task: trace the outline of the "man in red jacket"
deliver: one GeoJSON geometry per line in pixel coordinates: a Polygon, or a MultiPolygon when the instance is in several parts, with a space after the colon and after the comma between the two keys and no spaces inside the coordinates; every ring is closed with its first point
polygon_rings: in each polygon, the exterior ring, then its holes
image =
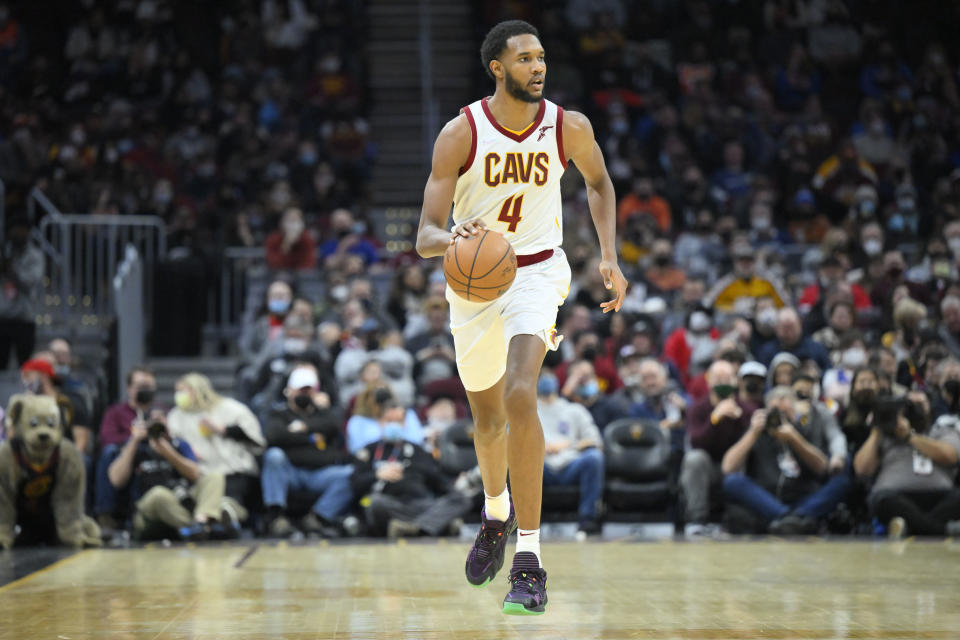
{"type": "Polygon", "coordinates": [[[687,414],[687,434],[690,440],[690,450],[684,455],[680,481],[684,493],[686,508],[686,518],[692,534],[704,532],[709,518],[711,495],[719,490],[723,478],[720,465],[725,452],[738,441],[747,428],[756,406],[738,399],[736,393],[738,386],[737,371],[731,363],[718,359],[707,369],[706,378],[710,388],[709,395],[693,404],[687,414]]]}

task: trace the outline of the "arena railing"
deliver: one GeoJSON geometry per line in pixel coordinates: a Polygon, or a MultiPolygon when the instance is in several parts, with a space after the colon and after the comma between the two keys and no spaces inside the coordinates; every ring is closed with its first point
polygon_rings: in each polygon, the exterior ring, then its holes
{"type": "MultiPolygon", "coordinates": [[[[136,247],[144,266],[144,273],[151,274],[153,267],[166,256],[166,229],[163,220],[156,216],[88,214],[63,214],[47,209],[47,214],[40,222],[37,235],[41,246],[48,259],[47,311],[63,319],[77,315],[108,316],[114,313],[114,293],[111,282],[125,256],[125,248],[128,244],[136,247]]],[[[147,318],[151,317],[153,285],[151,278],[144,278],[143,303],[147,318]]]]}
{"type": "Polygon", "coordinates": [[[249,315],[248,302],[248,290],[251,280],[265,280],[269,276],[264,247],[226,247],[222,254],[219,286],[210,288],[208,292],[208,317],[205,323],[205,340],[235,342],[240,336],[245,315],[249,315]]]}
{"type": "Polygon", "coordinates": [[[115,378],[120,389],[118,397],[126,397],[125,375],[134,366],[145,361],[146,349],[145,340],[148,317],[146,310],[144,266],[137,249],[133,244],[126,244],[123,253],[123,259],[118,266],[110,287],[113,294],[113,309],[117,322],[116,342],[115,378]]]}

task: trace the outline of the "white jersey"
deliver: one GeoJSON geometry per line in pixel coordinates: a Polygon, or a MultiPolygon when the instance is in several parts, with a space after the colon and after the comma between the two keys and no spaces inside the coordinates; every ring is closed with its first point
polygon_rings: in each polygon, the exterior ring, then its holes
{"type": "Polygon", "coordinates": [[[549,100],[542,100],[536,118],[528,128],[519,133],[508,130],[497,123],[484,98],[462,109],[473,131],[470,153],[457,181],[454,198],[453,219],[456,225],[479,217],[490,228],[504,234],[518,255],[527,255],[558,247],[562,244],[562,212],[560,181],[567,164],[563,148],[562,133],[563,109],[549,100]]]}

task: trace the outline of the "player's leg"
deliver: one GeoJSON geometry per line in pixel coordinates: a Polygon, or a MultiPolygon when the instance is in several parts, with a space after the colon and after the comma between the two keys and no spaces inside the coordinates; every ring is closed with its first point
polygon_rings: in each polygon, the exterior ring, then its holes
{"type": "Polygon", "coordinates": [[[509,424],[508,443],[508,457],[511,485],[519,523],[518,541],[509,578],[510,588],[503,602],[502,612],[513,615],[538,615],[544,613],[547,600],[546,589],[546,574],[540,562],[540,520],[544,458],[545,454],[543,431],[537,412],[537,383],[543,359],[546,353],[546,344],[539,335],[520,334],[512,337],[508,352],[504,403],[509,424]]]}
{"type": "MultiPolygon", "coordinates": [[[[506,490],[507,470],[507,450],[506,413],[504,407],[504,376],[495,385],[483,391],[472,392],[468,391],[467,395],[474,421],[474,441],[485,494],[489,496],[499,496],[506,490]]],[[[487,514],[500,517],[496,519],[505,520],[509,513],[487,514]]]]}
{"type": "Polygon", "coordinates": [[[543,467],[545,454],[542,428],[537,412],[537,383],[546,349],[543,339],[534,335],[517,335],[511,339],[508,353],[505,380],[504,405],[509,426],[508,441],[508,459],[512,491],[520,529],[530,530],[539,529],[542,492],[543,467]]]}
{"type": "Polygon", "coordinates": [[[506,414],[503,406],[505,377],[501,376],[497,383],[484,391],[467,391],[474,421],[474,442],[484,488],[485,500],[479,531],[467,558],[465,571],[468,582],[475,586],[484,586],[492,580],[503,565],[508,538],[516,527],[516,520],[506,485],[507,473],[507,451],[506,414]]]}

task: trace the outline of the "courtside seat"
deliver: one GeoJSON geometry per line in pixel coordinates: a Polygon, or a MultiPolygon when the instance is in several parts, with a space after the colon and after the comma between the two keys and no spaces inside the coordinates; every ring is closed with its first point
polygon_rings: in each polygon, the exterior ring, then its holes
{"type": "Polygon", "coordinates": [[[452,476],[456,476],[463,472],[474,468],[477,464],[477,457],[474,447],[473,434],[473,421],[466,419],[452,424],[438,436],[436,446],[438,453],[438,462],[443,470],[452,476]]]}
{"type": "Polygon", "coordinates": [[[609,511],[661,511],[668,507],[672,494],[669,469],[670,452],[669,441],[656,422],[631,418],[616,420],[607,426],[604,432],[606,479],[605,501],[609,511]]]}

